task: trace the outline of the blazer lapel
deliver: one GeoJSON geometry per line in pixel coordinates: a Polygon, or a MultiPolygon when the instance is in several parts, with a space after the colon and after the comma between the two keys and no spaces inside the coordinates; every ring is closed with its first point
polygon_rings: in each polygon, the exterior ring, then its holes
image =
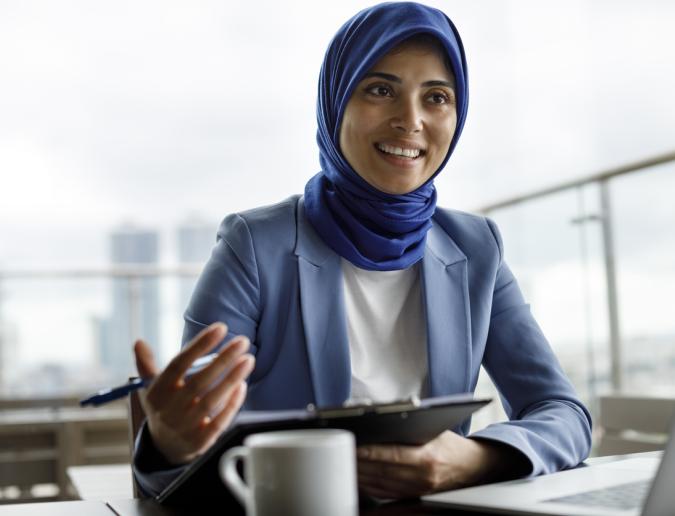
{"type": "Polygon", "coordinates": [[[298,202],[297,217],[298,232],[295,253],[298,257],[298,265],[301,311],[316,405],[320,407],[340,405],[349,397],[351,388],[351,370],[344,307],[341,266],[340,257],[324,244],[304,215],[304,205],[302,197],[298,202]]]}
{"type": "Polygon", "coordinates": [[[427,344],[429,368],[428,396],[439,396],[469,391],[469,383],[471,336],[467,268],[467,258],[440,226],[435,223],[427,234],[427,242],[422,264],[424,305],[427,322],[427,344]]]}

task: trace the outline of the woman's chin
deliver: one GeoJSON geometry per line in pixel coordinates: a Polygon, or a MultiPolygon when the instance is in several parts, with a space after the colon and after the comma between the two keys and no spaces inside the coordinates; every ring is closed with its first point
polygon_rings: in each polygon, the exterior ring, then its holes
{"type": "Polygon", "coordinates": [[[363,178],[372,186],[385,193],[393,195],[401,195],[409,193],[415,190],[422,185],[424,181],[418,180],[410,180],[394,181],[390,179],[384,180],[373,178],[363,178]]]}

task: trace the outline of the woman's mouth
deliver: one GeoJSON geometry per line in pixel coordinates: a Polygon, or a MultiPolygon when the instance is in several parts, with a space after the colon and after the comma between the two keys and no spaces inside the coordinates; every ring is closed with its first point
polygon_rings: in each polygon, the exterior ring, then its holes
{"type": "Polygon", "coordinates": [[[375,147],[381,154],[399,159],[413,161],[424,155],[425,153],[424,149],[414,148],[404,148],[393,145],[390,145],[376,142],[375,147]]]}

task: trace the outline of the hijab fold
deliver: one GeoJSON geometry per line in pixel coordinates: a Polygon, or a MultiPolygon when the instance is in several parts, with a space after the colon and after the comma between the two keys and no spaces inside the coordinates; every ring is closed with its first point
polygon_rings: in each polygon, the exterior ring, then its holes
{"type": "Polygon", "coordinates": [[[386,2],[361,11],[343,25],[330,43],[320,72],[317,108],[317,142],[319,147],[321,171],[309,180],[305,188],[305,211],[310,223],[328,246],[356,266],[368,270],[396,270],[408,268],[422,258],[427,234],[436,205],[436,191],[432,180],[442,170],[453,151],[465,122],[468,100],[466,61],[460,36],[449,18],[440,10],[412,2],[386,2]],[[339,149],[340,123],[346,106],[356,86],[377,61],[398,44],[417,34],[430,34],[438,39],[448,55],[455,76],[457,107],[457,126],[448,152],[439,168],[427,182],[412,192],[399,195],[385,193],[370,185],[353,170],[339,149]]]}

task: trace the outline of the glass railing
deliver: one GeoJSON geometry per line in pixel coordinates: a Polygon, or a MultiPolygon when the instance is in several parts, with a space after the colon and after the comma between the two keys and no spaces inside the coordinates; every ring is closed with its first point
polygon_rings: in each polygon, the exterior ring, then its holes
{"type": "MultiPolygon", "coordinates": [[[[514,272],[538,322],[542,327],[565,370],[583,398],[595,412],[597,396],[611,392],[630,392],[648,395],[675,395],[675,321],[672,298],[675,287],[675,204],[671,201],[675,188],[675,152],[500,202],[478,210],[498,222],[505,244],[505,259],[514,272]]],[[[482,393],[497,395],[484,374],[479,385],[482,393]]],[[[495,406],[491,418],[499,417],[499,409],[495,406]]]]}
{"type": "Polygon", "coordinates": [[[201,268],[201,263],[170,267],[128,265],[98,269],[0,271],[0,398],[32,398],[77,396],[103,387],[122,382],[135,373],[132,346],[135,339],[144,338],[153,346],[159,363],[163,364],[179,350],[183,325],[182,314],[201,268]]]}
{"type": "MultiPolygon", "coordinates": [[[[670,200],[675,188],[675,152],[497,203],[478,210],[496,220],[504,238],[506,260],[512,268],[533,311],[565,369],[582,396],[592,406],[598,394],[609,391],[672,392],[675,388],[675,318],[672,314],[672,294],[675,290],[675,204],[670,200]]],[[[182,314],[202,264],[169,267],[131,265],[92,270],[0,270],[0,398],[74,396],[121,381],[134,372],[131,348],[135,338],[143,337],[153,344],[162,364],[179,349],[182,327],[182,314]]],[[[484,376],[479,384],[479,392],[494,393],[484,376]]],[[[486,411],[488,419],[497,418],[497,403],[493,413],[486,411]]]]}

